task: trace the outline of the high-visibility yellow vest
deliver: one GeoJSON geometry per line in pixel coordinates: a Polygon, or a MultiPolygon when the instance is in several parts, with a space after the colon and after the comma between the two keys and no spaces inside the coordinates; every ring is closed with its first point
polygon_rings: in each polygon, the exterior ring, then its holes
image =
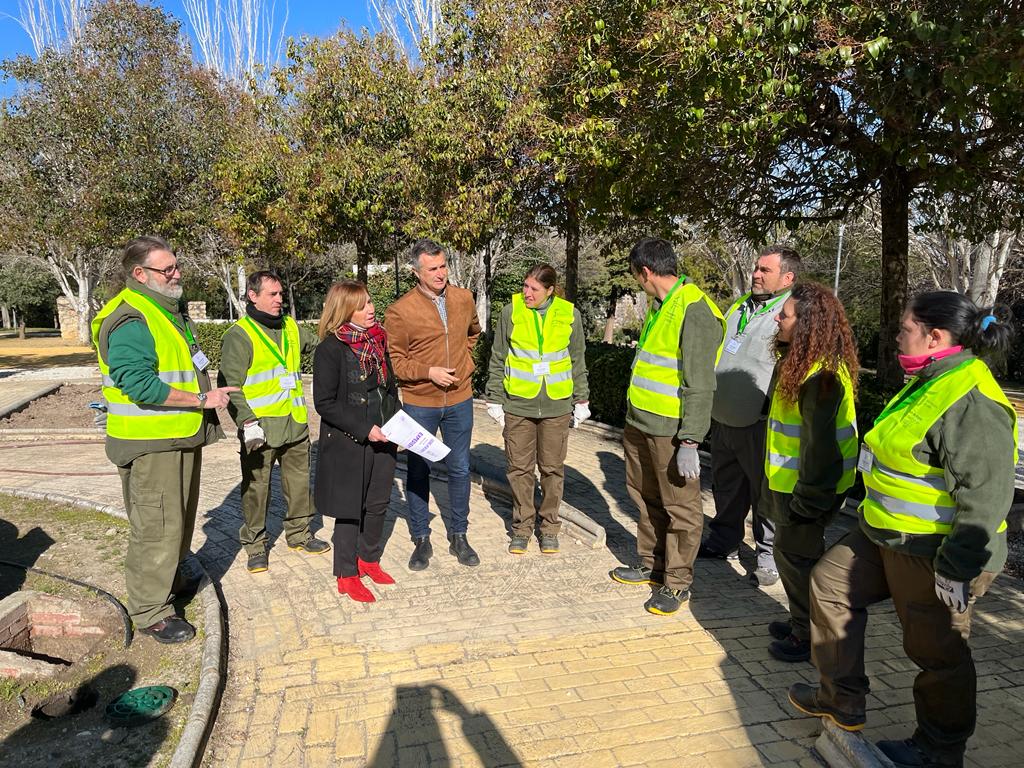
{"type": "MultiPolygon", "coordinates": [[[[683,410],[681,390],[685,378],[680,347],[680,336],[686,312],[691,304],[704,301],[722,324],[724,341],[725,321],[720,311],[696,285],[682,282],[682,277],[666,296],[657,312],[649,307],[633,364],[627,399],[636,408],[670,418],[680,418],[683,410]]],[[[716,366],[721,355],[722,347],[720,342],[715,359],[716,366]]]]}
{"type": "MultiPolygon", "coordinates": [[[[952,530],[957,508],[946,474],[941,467],[933,467],[917,460],[912,450],[924,440],[928,431],[954,403],[974,389],[1003,407],[1013,425],[1013,444],[1014,464],[1017,460],[1018,431],[1015,412],[985,363],[975,357],[925,383],[912,392],[908,392],[919,382],[916,377],[893,398],[864,439],[865,448],[873,454],[870,472],[862,472],[866,496],[859,509],[866,523],[875,528],[914,534],[947,534],[952,530]]],[[[1007,528],[1005,519],[997,530],[1001,532],[1007,528]]],[[[993,450],[1005,450],[1006,446],[993,446],[993,450]]]]}
{"type": "Polygon", "coordinates": [[[542,321],[538,312],[526,305],[521,292],[512,296],[512,330],[509,341],[509,349],[505,362],[504,389],[511,395],[528,399],[536,397],[544,386],[549,397],[556,400],[570,398],[573,392],[572,365],[569,348],[574,319],[574,305],[559,297],[553,297],[542,321]]]}
{"type": "Polygon", "coordinates": [[[99,335],[102,322],[124,302],[141,313],[155,342],[158,378],[173,388],[198,394],[200,390],[197,374],[189,346],[172,317],[152,300],[139,292],[126,288],[106,304],[92,321],[91,327],[93,343],[97,350],[99,367],[102,378],[102,392],[107,404],[106,432],[110,437],[127,440],[153,440],[183,438],[194,436],[203,423],[202,409],[160,405],[134,403],[115,385],[110,375],[109,365],[100,352],[99,335]]]}
{"type": "Polygon", "coordinates": [[[257,418],[268,417],[290,416],[300,423],[307,423],[308,415],[302,387],[300,370],[301,356],[301,341],[297,323],[289,315],[284,318],[281,337],[283,349],[279,348],[253,320],[247,316],[236,323],[248,336],[252,347],[252,359],[241,390],[249,406],[257,418]],[[291,375],[294,384],[293,388],[285,389],[281,386],[281,378],[291,375]]]}
{"type": "MultiPolygon", "coordinates": [[[[787,402],[779,395],[773,394],[769,411],[766,436],[765,472],[769,488],[774,491],[791,493],[799,478],[802,417],[798,402],[787,402]]],[[[858,441],[852,381],[845,366],[841,366],[836,373],[845,391],[836,416],[835,435],[843,465],[843,471],[836,488],[836,493],[844,493],[854,484],[857,463],[858,441]]],[[[821,363],[817,363],[810,370],[804,380],[808,380],[822,369],[821,363]]]]}

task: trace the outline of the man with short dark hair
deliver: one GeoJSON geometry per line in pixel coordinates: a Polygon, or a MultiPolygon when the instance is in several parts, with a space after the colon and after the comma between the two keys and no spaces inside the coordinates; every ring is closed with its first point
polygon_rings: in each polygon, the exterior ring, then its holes
{"type": "Polygon", "coordinates": [[[716,510],[710,525],[711,532],[697,554],[705,558],[738,559],[738,546],[744,537],[744,524],[748,511],[753,510],[752,524],[757,560],[750,580],[756,585],[769,586],[780,580],[773,553],[774,529],[773,523],[759,514],[757,507],[764,469],[766,398],[776,359],[773,348],[776,326],[775,319],[789,295],[801,266],[800,256],[794,249],[773,244],[759,254],[754,265],[750,292],[739,298],[726,313],[726,341],[716,369],[717,386],[712,413],[711,443],[713,490],[716,510]]]}
{"type": "Polygon", "coordinates": [[[173,599],[196,590],[180,567],[189,552],[198,502],[203,447],[223,436],[214,408],[226,406],[232,387],[212,389],[207,370],[209,362],[195,339],[195,330],[183,307],[180,267],[169,244],[157,236],[143,236],[128,242],[121,257],[127,286],[101,309],[92,323],[92,339],[97,350],[104,397],[107,403],[106,454],[118,468],[131,531],[125,561],[128,612],[140,633],[167,644],[190,640],[196,632],[190,623],[175,614],[173,599]]]}
{"type": "Polygon", "coordinates": [[[722,344],[724,322],[718,308],[686,275],[680,276],[672,244],[658,238],[644,238],[629,253],[630,270],[650,301],[635,358],[627,395],[626,425],[623,434],[627,489],[639,512],[637,535],[638,565],[616,567],[610,574],[613,580],[626,584],[653,585],[652,596],[645,604],[646,611],[659,615],[674,614],[688,598],[693,578],[693,565],[701,539],[703,518],[700,490],[700,465],[697,447],[708,431],[715,384],[714,367],[722,344]]]}
{"type": "Polygon", "coordinates": [[[280,479],[287,510],[282,523],[289,548],[312,554],[328,552],[331,545],[314,537],[310,530],[313,511],[309,489],[310,461],[308,419],[300,369],[301,355],[315,349],[317,337],[283,313],[283,286],[277,274],[260,270],[248,278],[246,316],[230,327],[223,337],[219,381],[240,388],[231,395],[228,409],[239,430],[242,477],[241,492],[243,523],[240,530],[240,542],[247,554],[247,568],[252,574],[267,571],[269,567],[266,524],[272,469],[276,462],[280,467],[280,479]]]}
{"type": "MultiPolygon", "coordinates": [[[[410,263],[418,284],[389,307],[385,316],[391,359],[402,389],[403,409],[430,433],[441,431],[443,441],[450,449],[446,462],[451,521],[448,531],[451,552],[462,565],[477,566],[480,558],[467,541],[470,484],[469,453],[473,422],[472,377],[475,366],[471,353],[481,330],[472,293],[449,283],[446,254],[441,246],[429,239],[420,239],[410,251],[410,263]]],[[[429,467],[425,459],[408,451],[407,497],[410,534],[415,546],[409,562],[410,570],[426,569],[433,552],[430,541],[429,490],[429,467]]]]}

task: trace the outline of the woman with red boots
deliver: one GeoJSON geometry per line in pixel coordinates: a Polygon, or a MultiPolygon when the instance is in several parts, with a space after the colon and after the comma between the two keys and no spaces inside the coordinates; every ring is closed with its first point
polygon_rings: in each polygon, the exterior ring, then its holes
{"type": "Polygon", "coordinates": [[[363,282],[346,280],[333,284],[327,294],[318,330],[321,341],[314,354],[313,377],[314,405],[321,418],[318,465],[315,482],[315,505],[322,515],[334,518],[334,567],[339,593],[359,602],[375,602],[375,596],[360,580],[365,576],[378,585],[395,583],[393,578],[379,567],[383,548],[383,529],[395,472],[397,446],[385,437],[380,427],[399,410],[396,380],[388,353],[386,330],[376,322],[374,306],[363,282]]]}

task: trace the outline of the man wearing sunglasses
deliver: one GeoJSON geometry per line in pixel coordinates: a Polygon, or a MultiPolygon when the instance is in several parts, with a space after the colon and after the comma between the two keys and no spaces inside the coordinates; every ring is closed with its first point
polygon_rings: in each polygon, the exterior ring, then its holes
{"type": "Polygon", "coordinates": [[[215,409],[226,405],[233,387],[212,388],[207,370],[209,362],[195,339],[195,329],[183,310],[181,276],[176,257],[167,242],[156,236],[142,236],[126,244],[121,257],[127,286],[101,309],[92,324],[92,338],[97,350],[107,409],[106,455],[119,469],[130,531],[125,563],[129,612],[139,632],[166,644],[191,640],[196,630],[172,607],[175,597],[194,592],[196,585],[182,573],[181,563],[189,553],[198,501],[203,447],[223,437],[215,409]]]}

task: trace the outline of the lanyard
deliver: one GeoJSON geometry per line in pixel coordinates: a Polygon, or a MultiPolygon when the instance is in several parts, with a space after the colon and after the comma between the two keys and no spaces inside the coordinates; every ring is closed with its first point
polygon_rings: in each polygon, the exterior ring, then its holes
{"type": "Polygon", "coordinates": [[[688,279],[686,275],[681,275],[666,295],[656,311],[649,311],[640,338],[638,346],[642,347],[648,335],[655,325],[660,313],[676,290],[681,285],[688,279]]]}
{"type": "Polygon", "coordinates": [[[540,312],[536,309],[532,309],[539,343],[539,352],[543,355],[543,349],[544,339],[541,320],[540,322],[540,312]]]}
{"type": "Polygon", "coordinates": [[[740,310],[740,317],[738,327],[737,335],[741,335],[750,321],[755,318],[770,311],[774,306],[788,296],[783,295],[777,298],[771,302],[761,307],[759,310],[748,316],[747,311],[747,302],[744,303],[740,310]]]}
{"type": "Polygon", "coordinates": [[[183,327],[179,324],[173,315],[152,298],[142,292],[134,291],[140,296],[151,303],[155,307],[167,318],[172,325],[183,332],[189,344],[194,347],[198,346],[194,337],[190,329],[187,324],[183,327]]]}
{"type": "Polygon", "coordinates": [[[948,371],[928,381],[914,391],[907,394],[919,381],[919,377],[914,377],[890,402],[875,420],[875,426],[883,420],[897,411],[907,408],[922,397],[929,388],[943,378],[957,371],[972,362],[972,360],[966,360],[948,371]]]}
{"type": "Polygon", "coordinates": [[[288,337],[286,327],[282,325],[283,354],[278,348],[264,333],[259,327],[250,317],[246,316],[245,320],[281,364],[287,371],[288,367],[286,360],[288,352],[288,337]]]}

